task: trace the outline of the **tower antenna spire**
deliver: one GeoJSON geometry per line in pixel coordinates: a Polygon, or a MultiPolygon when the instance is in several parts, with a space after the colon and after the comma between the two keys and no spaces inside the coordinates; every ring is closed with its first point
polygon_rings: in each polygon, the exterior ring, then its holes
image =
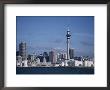
{"type": "Polygon", "coordinates": [[[67,31],[71,31],[69,29],[69,25],[67,28],[67,31]]]}

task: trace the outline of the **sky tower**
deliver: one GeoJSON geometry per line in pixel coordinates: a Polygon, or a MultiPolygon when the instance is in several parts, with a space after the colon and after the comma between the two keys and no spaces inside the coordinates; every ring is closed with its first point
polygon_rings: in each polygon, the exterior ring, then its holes
{"type": "Polygon", "coordinates": [[[67,38],[67,60],[71,59],[70,58],[69,53],[69,48],[70,38],[71,34],[70,36],[70,32],[69,28],[68,28],[66,36],[67,38]]]}

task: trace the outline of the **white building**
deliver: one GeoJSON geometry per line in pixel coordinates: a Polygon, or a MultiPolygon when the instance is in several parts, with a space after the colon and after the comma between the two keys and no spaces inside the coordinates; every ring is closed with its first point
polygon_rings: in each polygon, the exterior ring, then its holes
{"type": "Polygon", "coordinates": [[[21,56],[17,56],[16,59],[16,66],[18,67],[22,67],[22,57],[21,56]]]}
{"type": "Polygon", "coordinates": [[[74,67],[75,66],[75,62],[74,59],[70,59],[69,61],[68,59],[68,66],[70,67],[74,67]]]}
{"type": "Polygon", "coordinates": [[[20,56],[15,57],[17,58],[16,63],[17,67],[28,67],[28,60],[27,59],[23,60],[22,61],[22,57],[20,56]]]}
{"type": "Polygon", "coordinates": [[[61,66],[65,66],[65,62],[63,62],[62,61],[61,66]]]}
{"type": "Polygon", "coordinates": [[[23,60],[22,63],[22,67],[28,67],[28,60],[23,60]]]}
{"type": "Polygon", "coordinates": [[[75,66],[78,67],[83,66],[83,61],[75,60],[75,66]]]}
{"type": "Polygon", "coordinates": [[[60,55],[61,54],[57,53],[57,59],[60,59],[60,55]]]}
{"type": "Polygon", "coordinates": [[[40,64],[40,59],[38,57],[36,61],[39,66],[40,64]]]}
{"type": "Polygon", "coordinates": [[[37,62],[34,60],[32,61],[31,62],[31,67],[36,67],[37,66],[37,62]]]}
{"type": "Polygon", "coordinates": [[[92,60],[85,60],[84,63],[84,67],[94,67],[94,61],[92,60]]]}
{"type": "Polygon", "coordinates": [[[47,63],[46,62],[46,58],[44,56],[43,60],[42,65],[45,65],[45,67],[47,63]]]}

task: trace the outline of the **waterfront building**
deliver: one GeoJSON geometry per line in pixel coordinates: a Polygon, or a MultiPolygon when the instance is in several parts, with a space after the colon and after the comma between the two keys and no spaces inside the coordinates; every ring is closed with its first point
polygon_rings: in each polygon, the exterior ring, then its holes
{"type": "Polygon", "coordinates": [[[84,62],[84,67],[94,67],[94,61],[86,60],[84,62]]]}
{"type": "Polygon", "coordinates": [[[78,60],[75,60],[75,65],[76,67],[80,67],[83,66],[83,62],[78,60]]]}
{"type": "Polygon", "coordinates": [[[40,59],[38,57],[37,60],[36,60],[38,65],[40,65],[40,59]]]}
{"type": "Polygon", "coordinates": [[[68,62],[68,66],[70,67],[74,67],[75,65],[75,60],[74,59],[70,59],[68,62]]]}
{"type": "Polygon", "coordinates": [[[16,66],[18,67],[22,67],[22,57],[20,56],[16,56],[16,66]]]}
{"type": "Polygon", "coordinates": [[[43,61],[43,65],[46,65],[46,58],[44,56],[43,61]]]}
{"type": "Polygon", "coordinates": [[[28,60],[23,60],[22,63],[22,67],[28,67],[28,60]]]}

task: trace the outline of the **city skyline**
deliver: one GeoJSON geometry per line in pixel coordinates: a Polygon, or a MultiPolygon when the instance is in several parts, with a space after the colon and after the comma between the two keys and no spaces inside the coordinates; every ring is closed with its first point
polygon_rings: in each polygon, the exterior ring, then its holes
{"type": "Polygon", "coordinates": [[[32,53],[34,52],[38,53],[46,52],[44,51],[48,52],[53,49],[60,50],[65,50],[66,52],[66,32],[69,26],[69,28],[71,33],[70,48],[74,48],[75,50],[75,55],[78,56],[89,56],[94,57],[94,17],[92,16],[17,16],[16,19],[16,24],[17,38],[17,42],[16,46],[18,51],[18,46],[21,41],[25,41],[27,44],[28,45],[27,48],[28,53],[32,53]]]}
{"type": "MultiPolygon", "coordinates": [[[[69,42],[68,42],[67,43],[67,53],[57,53],[54,51],[50,51],[49,54],[46,52],[45,52],[41,55],[35,55],[37,54],[28,55],[27,57],[26,52],[26,44],[25,42],[21,42],[19,45],[19,50],[20,51],[16,52],[16,61],[17,59],[16,63],[17,67],[83,67],[81,68],[89,67],[93,68],[94,66],[94,58],[91,58],[87,56],[86,57],[82,56],[84,57],[80,56],[82,57],[75,57],[74,54],[74,49],[69,49],[68,51],[68,48],[69,42]]],[[[67,41],[68,41],[69,38],[70,38],[69,35],[70,35],[68,31],[67,30],[67,41]]]]}

